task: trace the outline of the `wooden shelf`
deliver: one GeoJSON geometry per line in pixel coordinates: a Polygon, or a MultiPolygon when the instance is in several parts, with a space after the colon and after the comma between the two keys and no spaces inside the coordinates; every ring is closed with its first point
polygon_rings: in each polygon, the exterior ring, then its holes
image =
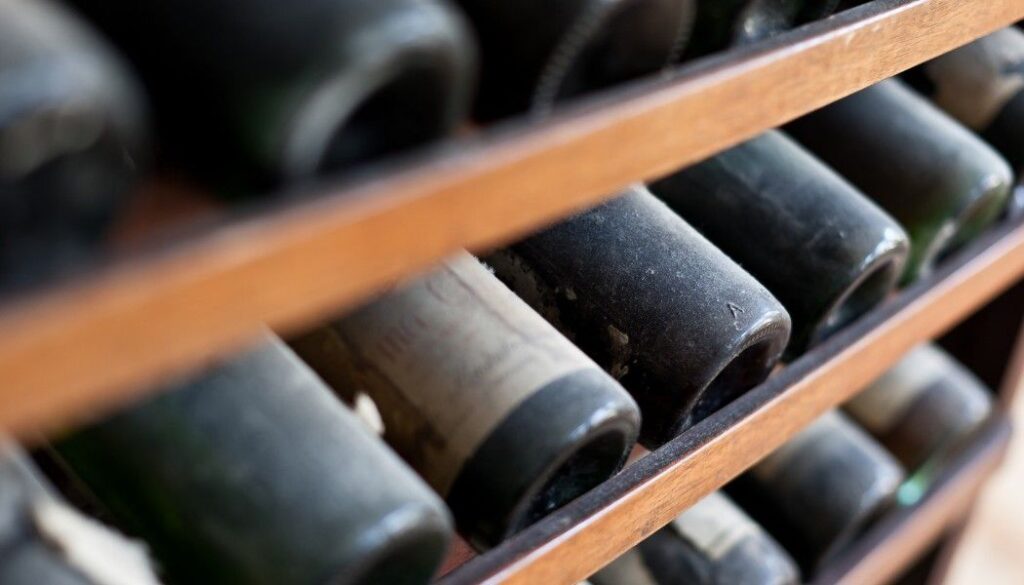
{"type": "Polygon", "coordinates": [[[1024,269],[1024,224],[1006,225],[954,258],[930,278],[899,294],[896,298],[793,363],[755,389],[589,493],[486,554],[472,560],[440,580],[447,585],[483,582],[573,584],[589,575],[667,523],[706,494],[716,490],[796,434],[823,413],[841,403],[893,365],[909,349],[940,334],[1019,279],[1024,269]]]}
{"type": "Polygon", "coordinates": [[[950,529],[965,518],[982,486],[998,467],[1004,456],[1011,437],[1011,423],[1000,415],[980,432],[970,447],[965,450],[942,476],[930,494],[916,506],[894,512],[880,522],[860,539],[843,557],[819,575],[815,583],[843,585],[883,585],[898,577],[917,558],[935,544],[950,529]]]}
{"type": "MultiPolygon", "coordinates": [[[[879,0],[757,46],[692,64],[670,78],[641,82],[580,103],[541,123],[512,122],[407,161],[376,169],[361,179],[312,189],[314,197],[235,220],[183,242],[109,266],[81,281],[0,307],[0,428],[23,435],[93,415],[204,361],[239,350],[266,324],[288,333],[349,307],[396,279],[412,275],[460,247],[479,249],[500,244],[604,199],[631,182],[655,177],[707,156],[1024,17],[1024,3],[1019,0],[879,0]]],[[[974,307],[1008,276],[1020,272],[1019,233],[990,261],[1006,273],[988,273],[981,285],[963,286],[932,306],[974,307]]]]}

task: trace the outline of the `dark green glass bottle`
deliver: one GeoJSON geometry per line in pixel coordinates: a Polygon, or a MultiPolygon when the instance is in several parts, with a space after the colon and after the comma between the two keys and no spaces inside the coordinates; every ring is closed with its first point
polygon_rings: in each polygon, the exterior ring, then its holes
{"type": "Polygon", "coordinates": [[[476,30],[482,53],[482,80],[476,111],[477,118],[488,120],[530,110],[534,113],[546,113],[555,101],[664,69],[675,59],[688,38],[692,25],[695,0],[456,0],[468,15],[476,30]]]}
{"type": "Polygon", "coordinates": [[[888,372],[844,405],[845,411],[898,458],[909,472],[908,482],[900,489],[900,503],[909,505],[918,502],[939,475],[988,418],[992,409],[992,393],[973,375],[937,346],[927,344],[916,348],[888,372]]]}
{"type": "Polygon", "coordinates": [[[793,331],[786,355],[791,359],[848,324],[883,300],[899,280],[910,248],[906,234],[894,220],[842,178],[780,132],[772,131],[650,185],[652,192],[765,285],[786,308],[793,320],[793,331]]]}
{"type": "Polygon", "coordinates": [[[1001,214],[1006,204],[1012,181],[1012,173],[1006,162],[988,145],[898,80],[891,78],[793,122],[785,128],[813,152],[837,170],[901,223],[911,238],[912,247],[903,280],[909,282],[931,271],[936,263],[977,236],[1001,214]]]}
{"type": "MultiPolygon", "coordinates": [[[[1014,26],[996,32],[926,63],[905,74],[904,78],[946,112],[966,126],[977,132],[1000,151],[1017,173],[1019,184],[1024,165],[1024,32],[1014,26]]],[[[1024,200],[1015,199],[1013,212],[1017,214],[1024,210],[1024,200]]]]}
{"type": "Polygon", "coordinates": [[[208,370],[143,403],[54,442],[55,453],[84,484],[94,498],[127,530],[146,539],[171,581],[185,583],[319,584],[324,583],[426,583],[443,559],[452,532],[446,509],[428,487],[374,436],[282,342],[274,340],[208,370]]]}
{"type": "Polygon", "coordinates": [[[362,391],[379,406],[384,438],[443,496],[452,510],[461,534],[480,549],[492,546],[607,479],[621,467],[636,440],[641,418],[635,403],[619,385],[491,274],[479,261],[463,251],[430,274],[389,293],[344,318],[292,342],[295,349],[339,393],[355,403],[362,391]]]}
{"type": "Polygon", "coordinates": [[[119,584],[157,585],[157,580],[145,549],[70,508],[55,492],[47,481],[20,449],[5,439],[0,438],[0,583],[7,585],[103,585],[119,584]]]}
{"type": "Polygon", "coordinates": [[[475,50],[461,18],[442,0],[299,0],[285,5],[272,0],[252,0],[242,5],[230,0],[187,1],[179,0],[70,0],[100,27],[133,61],[153,97],[162,143],[177,162],[226,185],[247,188],[269,187],[317,173],[347,169],[361,162],[418,145],[444,134],[465,119],[475,75],[475,50]]]}
{"type": "Polygon", "coordinates": [[[628,389],[640,406],[643,417],[641,440],[647,446],[659,446],[767,378],[789,340],[790,318],[780,303],[760,284],[644,188],[635,187],[611,201],[524,240],[487,258],[497,275],[628,389]]]}
{"type": "Polygon", "coordinates": [[[840,0],[699,0],[693,39],[686,56],[694,57],[725,49],[731,46],[747,44],[764,39],[804,23],[826,17],[836,9],[840,0]]]}
{"type": "Polygon", "coordinates": [[[148,136],[141,94],[123,63],[84,22],[62,7],[45,0],[0,0],[0,137],[0,289],[17,289],[39,283],[55,276],[84,269],[98,254],[113,217],[123,206],[146,162],[148,136]]]}
{"type": "Polygon", "coordinates": [[[693,506],[664,528],[658,531],[588,579],[594,585],[799,585],[800,573],[794,562],[778,543],[721,492],[714,492],[693,506]]]}
{"type": "Polygon", "coordinates": [[[830,561],[894,504],[905,473],[898,462],[866,433],[837,411],[831,411],[763,460],[728,487],[728,492],[757,521],[769,531],[797,560],[806,578],[813,578],[815,571],[830,561]]]}

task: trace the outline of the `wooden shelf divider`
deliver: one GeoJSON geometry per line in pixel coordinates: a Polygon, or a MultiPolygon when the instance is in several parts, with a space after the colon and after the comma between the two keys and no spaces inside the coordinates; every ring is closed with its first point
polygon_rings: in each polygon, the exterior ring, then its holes
{"type": "MultiPolygon", "coordinates": [[[[605,199],[631,182],[650,179],[707,156],[1024,17],[1024,3],[1019,0],[878,0],[756,46],[693,64],[670,78],[642,82],[587,100],[543,122],[512,122],[353,182],[318,188],[316,194],[275,211],[239,219],[163,250],[118,262],[78,282],[0,306],[0,428],[19,435],[48,429],[103,412],[171,376],[193,369],[203,362],[241,349],[266,325],[288,333],[349,307],[392,282],[419,272],[460,247],[476,249],[497,245],[605,199]]],[[[961,288],[956,299],[961,307],[984,297],[985,286],[961,288]]],[[[1013,270],[1019,270],[1017,252],[1002,247],[1013,270]]]]}
{"type": "Polygon", "coordinates": [[[575,584],[666,524],[704,496],[726,484],[831,408],[839,405],[891,367],[913,346],[934,338],[1020,279],[1024,269],[1024,225],[1017,223],[993,232],[932,275],[783,369],[767,381],[679,437],[640,460],[614,478],[491,551],[472,560],[441,579],[443,585],[458,585],[474,583],[575,584]]]}

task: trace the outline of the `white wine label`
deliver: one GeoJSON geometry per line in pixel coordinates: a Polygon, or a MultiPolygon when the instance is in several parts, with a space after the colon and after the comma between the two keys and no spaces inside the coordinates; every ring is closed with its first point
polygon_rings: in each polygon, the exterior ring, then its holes
{"type": "Polygon", "coordinates": [[[903,418],[907,411],[922,394],[931,386],[949,377],[951,370],[948,356],[931,346],[923,345],[913,350],[884,375],[844,405],[844,410],[872,434],[879,435],[886,433],[903,418]]]}
{"type": "Polygon", "coordinates": [[[374,434],[378,436],[383,435],[385,430],[383,421],[375,402],[369,396],[364,393],[360,392],[356,397],[353,404],[353,410],[363,424],[374,434]]]}
{"type": "Polygon", "coordinates": [[[159,583],[145,547],[138,542],[127,540],[104,526],[63,504],[48,498],[41,498],[32,504],[32,516],[39,534],[63,556],[68,565],[78,570],[96,585],[158,585],[159,583]]]}
{"type": "Polygon", "coordinates": [[[732,502],[725,496],[718,492],[714,492],[700,501],[673,521],[671,525],[674,530],[713,560],[718,560],[743,541],[761,533],[760,527],[756,524],[732,502]]]}
{"type": "Polygon", "coordinates": [[[446,496],[463,464],[490,434],[521,402],[550,382],[575,371],[598,367],[498,280],[472,256],[463,252],[429,275],[391,293],[331,326],[333,347],[326,352],[345,352],[360,388],[352,389],[366,392],[380,407],[386,436],[437,491],[446,496]]]}
{"type": "Polygon", "coordinates": [[[954,117],[975,130],[982,130],[989,126],[1003,108],[1024,86],[1024,34],[1012,27],[998,31],[931,61],[925,66],[928,76],[935,85],[935,93],[932,97],[933,101],[954,117]]]}

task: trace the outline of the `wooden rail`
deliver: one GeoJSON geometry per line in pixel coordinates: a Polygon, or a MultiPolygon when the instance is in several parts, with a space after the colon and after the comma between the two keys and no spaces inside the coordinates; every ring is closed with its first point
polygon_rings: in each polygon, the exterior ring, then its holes
{"type": "Polygon", "coordinates": [[[790,365],[761,385],[686,433],[642,459],[616,477],[521,534],[445,576],[440,582],[450,585],[484,582],[570,584],[584,579],[672,519],[707,494],[719,488],[801,430],[821,414],[843,402],[894,364],[907,350],[938,335],[1018,280],[1024,269],[1024,226],[1016,225],[992,234],[945,268],[790,365]]]}
{"type": "Polygon", "coordinates": [[[415,273],[460,247],[476,249],[497,245],[604,199],[631,182],[655,177],[707,156],[1024,17],[1022,0],[879,0],[757,46],[694,64],[671,78],[638,83],[577,105],[541,123],[513,122],[355,182],[325,186],[313,197],[277,210],[234,221],[166,249],[119,262],[77,283],[0,307],[0,428],[16,434],[44,430],[98,413],[204,361],[239,350],[266,324],[288,333],[353,305],[392,281],[415,273]]]}

